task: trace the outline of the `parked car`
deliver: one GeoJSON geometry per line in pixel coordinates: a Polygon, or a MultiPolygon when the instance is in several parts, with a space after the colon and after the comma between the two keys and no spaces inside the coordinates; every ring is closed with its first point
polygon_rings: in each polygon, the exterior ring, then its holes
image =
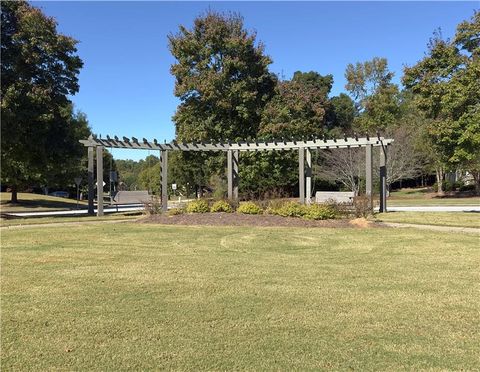
{"type": "Polygon", "coordinates": [[[56,191],[51,193],[48,195],[56,197],[69,198],[69,193],[65,191],[56,191]]]}

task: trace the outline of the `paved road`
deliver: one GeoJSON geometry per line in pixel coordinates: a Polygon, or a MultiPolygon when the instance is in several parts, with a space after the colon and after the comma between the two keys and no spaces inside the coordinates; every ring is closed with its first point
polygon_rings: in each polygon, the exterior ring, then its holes
{"type": "MultiPolygon", "coordinates": [[[[51,211],[35,212],[20,212],[4,213],[16,217],[38,217],[61,216],[67,216],[88,215],[88,209],[82,209],[76,210],[51,211]]],[[[131,204],[129,205],[119,205],[117,209],[117,207],[105,207],[104,212],[105,214],[109,213],[137,211],[143,210],[144,206],[141,204],[131,204]]],[[[94,209],[95,213],[97,212],[97,209],[94,209]]]]}
{"type": "Polygon", "coordinates": [[[398,212],[402,211],[415,212],[480,212],[480,205],[443,206],[387,206],[387,212],[398,212]]]}

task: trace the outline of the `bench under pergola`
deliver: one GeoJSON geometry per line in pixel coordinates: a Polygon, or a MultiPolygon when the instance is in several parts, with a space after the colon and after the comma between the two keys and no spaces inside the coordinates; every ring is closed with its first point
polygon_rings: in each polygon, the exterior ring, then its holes
{"type": "MultiPolygon", "coordinates": [[[[168,193],[168,153],[172,151],[225,152],[227,156],[228,199],[238,200],[239,168],[240,152],[263,151],[298,151],[299,173],[299,201],[303,204],[311,202],[312,173],[312,150],[321,149],[366,148],[366,195],[371,198],[373,194],[373,147],[380,147],[380,165],[379,169],[380,185],[380,212],[386,212],[387,208],[386,199],[386,167],[387,147],[392,143],[394,139],[386,139],[378,135],[374,137],[367,136],[361,138],[357,136],[332,139],[321,138],[304,139],[300,140],[284,139],[269,140],[217,141],[180,142],[176,141],[160,143],[155,139],[151,142],[144,138],[140,140],[134,137],[130,138],[124,137],[120,140],[117,136],[104,138],[92,136],[85,140],[79,140],[88,150],[88,213],[94,215],[94,156],[96,152],[97,168],[96,182],[103,186],[103,148],[110,148],[148,150],[158,150],[160,155],[161,202],[163,211],[167,211],[168,193]]],[[[103,187],[97,187],[97,216],[103,215],[103,187]]]]}

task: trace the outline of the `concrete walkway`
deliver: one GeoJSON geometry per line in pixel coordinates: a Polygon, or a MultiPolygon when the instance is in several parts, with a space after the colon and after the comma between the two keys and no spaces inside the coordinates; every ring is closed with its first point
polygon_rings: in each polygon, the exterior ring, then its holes
{"type": "Polygon", "coordinates": [[[447,206],[390,206],[389,207],[387,203],[387,211],[390,212],[433,212],[480,212],[480,205],[469,205],[447,206]]]}
{"type": "Polygon", "coordinates": [[[428,230],[437,231],[447,232],[464,233],[475,234],[480,237],[480,228],[462,227],[445,226],[433,225],[428,225],[414,224],[402,223],[384,222],[380,222],[381,225],[394,228],[412,228],[428,230]]]}

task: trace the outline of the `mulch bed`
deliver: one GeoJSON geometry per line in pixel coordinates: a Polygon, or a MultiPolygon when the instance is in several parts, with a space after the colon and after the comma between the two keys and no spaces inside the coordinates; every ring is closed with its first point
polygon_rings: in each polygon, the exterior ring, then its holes
{"type": "Polygon", "coordinates": [[[148,216],[137,221],[139,223],[152,223],[170,225],[192,225],[215,226],[251,226],[274,227],[282,226],[285,227],[317,227],[344,228],[348,227],[353,228],[377,227],[377,225],[364,220],[357,224],[357,220],[348,220],[344,219],[338,220],[307,220],[300,218],[288,217],[284,217],[273,215],[251,215],[236,213],[197,213],[195,214],[184,214],[171,216],[163,215],[156,215],[148,216]]]}

